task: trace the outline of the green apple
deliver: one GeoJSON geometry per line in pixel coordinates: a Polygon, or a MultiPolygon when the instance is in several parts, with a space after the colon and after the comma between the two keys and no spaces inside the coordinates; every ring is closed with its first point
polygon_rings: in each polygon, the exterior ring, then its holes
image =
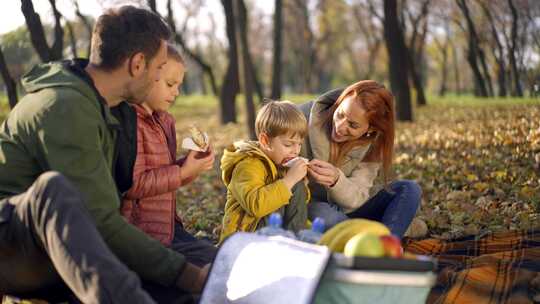
{"type": "Polygon", "coordinates": [[[359,233],[350,239],[346,244],[344,250],[344,255],[351,257],[355,256],[376,257],[381,257],[385,255],[385,251],[382,243],[378,235],[373,234],[369,233],[359,233]]]}

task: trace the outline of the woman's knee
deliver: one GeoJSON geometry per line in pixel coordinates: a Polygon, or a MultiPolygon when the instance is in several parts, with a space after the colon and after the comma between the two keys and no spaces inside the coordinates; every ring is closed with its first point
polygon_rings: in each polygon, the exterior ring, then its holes
{"type": "Polygon", "coordinates": [[[348,217],[334,206],[329,203],[323,202],[313,202],[308,205],[308,218],[312,221],[317,217],[324,219],[326,229],[330,228],[338,223],[348,219],[348,217]]]}
{"type": "Polygon", "coordinates": [[[418,205],[420,202],[422,194],[422,189],[416,181],[410,180],[399,180],[391,183],[391,189],[397,193],[401,195],[406,195],[411,203],[415,203],[418,205]]]}

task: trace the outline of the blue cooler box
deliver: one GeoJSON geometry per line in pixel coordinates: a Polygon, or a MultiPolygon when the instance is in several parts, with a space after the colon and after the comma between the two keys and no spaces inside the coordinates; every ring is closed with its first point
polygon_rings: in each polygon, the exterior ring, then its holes
{"type": "Polygon", "coordinates": [[[429,258],[405,259],[346,257],[341,254],[332,254],[327,247],[310,244],[279,236],[268,237],[250,233],[239,232],[228,238],[222,245],[213,264],[201,296],[200,304],[283,304],[337,303],[341,304],[352,303],[424,303],[429,292],[435,281],[435,262],[429,258]]]}
{"type": "Polygon", "coordinates": [[[436,282],[436,276],[433,272],[436,268],[436,261],[424,256],[419,256],[415,259],[366,258],[362,257],[349,258],[341,254],[333,254],[328,266],[317,289],[314,304],[349,303],[425,303],[427,297],[431,288],[436,282]]]}

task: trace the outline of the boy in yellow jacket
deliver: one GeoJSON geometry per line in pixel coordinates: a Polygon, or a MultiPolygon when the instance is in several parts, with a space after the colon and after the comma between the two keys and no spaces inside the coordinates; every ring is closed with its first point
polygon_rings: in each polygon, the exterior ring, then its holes
{"type": "Polygon", "coordinates": [[[239,231],[252,232],[265,225],[267,217],[274,212],[280,212],[283,216],[284,228],[295,231],[304,228],[307,220],[307,203],[309,199],[309,191],[303,180],[307,173],[307,161],[300,159],[290,162],[299,155],[302,143],[307,132],[307,122],[305,116],[290,101],[270,101],[259,110],[255,124],[258,141],[241,141],[226,149],[221,160],[222,179],[227,187],[227,198],[220,242],[233,233],[239,231]],[[289,168],[284,167],[285,163],[289,168]]]}

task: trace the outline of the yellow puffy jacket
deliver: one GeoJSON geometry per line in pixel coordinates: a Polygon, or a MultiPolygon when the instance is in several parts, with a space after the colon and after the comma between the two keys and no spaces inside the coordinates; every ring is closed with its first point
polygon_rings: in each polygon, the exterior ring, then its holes
{"type": "Polygon", "coordinates": [[[275,164],[260,148],[258,142],[250,141],[241,141],[225,149],[221,161],[222,179],[227,187],[227,197],[222,231],[220,237],[220,243],[231,234],[238,231],[254,232],[260,220],[288,203],[292,195],[291,191],[287,188],[282,179],[283,172],[279,172],[275,164]]]}

